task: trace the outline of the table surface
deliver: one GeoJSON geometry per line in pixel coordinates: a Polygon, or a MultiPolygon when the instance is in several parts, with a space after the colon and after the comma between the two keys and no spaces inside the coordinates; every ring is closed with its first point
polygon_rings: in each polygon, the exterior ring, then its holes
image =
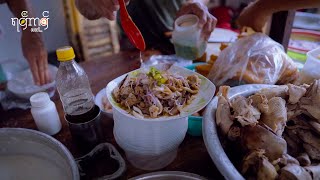
{"type": "MultiPolygon", "coordinates": [[[[187,134],[183,142],[179,147],[178,154],[175,160],[171,164],[164,168],[157,171],[182,171],[194,173],[210,179],[223,179],[223,178],[215,166],[207,151],[202,137],[192,137],[187,134]]],[[[92,90],[95,95],[97,93],[108,84],[108,82],[125,73],[133,70],[139,67],[139,52],[135,51],[131,51],[129,52],[121,52],[103,59],[85,62],[81,63],[89,78],[92,90]]],[[[30,110],[13,109],[5,112],[1,107],[0,109],[0,127],[37,129],[31,114],[30,110]]],[[[53,136],[68,148],[75,158],[81,157],[83,154],[76,146],[73,142],[67,125],[64,119],[63,109],[57,91],[52,99],[56,105],[62,124],[62,128],[60,132],[53,136]]],[[[107,141],[113,144],[125,159],[125,155],[121,148],[116,143],[113,136],[113,120],[105,116],[102,116],[102,125],[107,141]]],[[[128,178],[151,172],[138,169],[134,167],[126,160],[127,166],[126,174],[128,178]]],[[[145,56],[155,54],[155,52],[146,52],[145,56]]]]}

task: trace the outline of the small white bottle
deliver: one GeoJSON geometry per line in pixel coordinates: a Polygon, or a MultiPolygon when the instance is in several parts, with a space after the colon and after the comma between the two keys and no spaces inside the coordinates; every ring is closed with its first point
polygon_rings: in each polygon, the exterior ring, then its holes
{"type": "Polygon", "coordinates": [[[199,58],[204,54],[206,49],[207,43],[201,36],[201,29],[198,27],[199,19],[196,15],[191,14],[187,14],[187,15],[180,16],[180,17],[176,19],[175,24],[174,30],[172,36],[172,41],[174,45],[175,49],[176,55],[184,58],[189,60],[193,60],[197,58],[199,58]]]}
{"type": "Polygon", "coordinates": [[[61,124],[60,120],[55,104],[51,101],[49,96],[48,94],[44,92],[40,92],[35,94],[30,97],[31,107],[32,105],[31,111],[32,115],[39,130],[47,134],[52,135],[56,134],[57,133],[61,130],[61,124]]]}

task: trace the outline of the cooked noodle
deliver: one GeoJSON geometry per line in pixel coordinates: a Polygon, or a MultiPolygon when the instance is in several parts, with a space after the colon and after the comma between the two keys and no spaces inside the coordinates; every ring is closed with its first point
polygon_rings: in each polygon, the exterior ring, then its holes
{"type": "Polygon", "coordinates": [[[121,84],[113,90],[113,96],[117,103],[120,103],[121,107],[136,117],[139,118],[149,117],[154,118],[161,116],[171,116],[178,115],[184,106],[190,104],[199,90],[201,81],[197,75],[192,75],[185,78],[179,75],[170,73],[165,71],[161,72],[153,68],[152,67],[149,73],[139,73],[136,75],[127,76],[121,84]]]}

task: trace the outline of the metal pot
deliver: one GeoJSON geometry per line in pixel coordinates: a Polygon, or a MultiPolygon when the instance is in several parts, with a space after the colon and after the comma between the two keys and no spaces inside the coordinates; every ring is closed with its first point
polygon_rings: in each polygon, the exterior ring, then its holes
{"type": "Polygon", "coordinates": [[[185,172],[177,171],[161,171],[157,172],[151,173],[146,174],[131,178],[128,180],[206,180],[205,178],[195,174],[185,172]]]}
{"type": "Polygon", "coordinates": [[[58,141],[50,136],[35,130],[20,128],[0,128],[0,179],[55,179],[78,180],[80,179],[77,165],[73,157],[66,147],[58,141]]]}

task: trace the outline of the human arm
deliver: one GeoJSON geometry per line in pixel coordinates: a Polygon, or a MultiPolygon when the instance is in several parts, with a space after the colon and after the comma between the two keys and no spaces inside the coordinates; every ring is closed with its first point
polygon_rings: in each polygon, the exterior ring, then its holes
{"type": "Polygon", "coordinates": [[[268,19],[270,18],[273,13],[281,11],[300,9],[316,7],[320,7],[320,0],[259,0],[249,4],[241,13],[237,21],[237,22],[240,27],[244,27],[245,26],[250,27],[256,31],[261,32],[268,19]]]}
{"type": "Polygon", "coordinates": [[[201,32],[202,37],[206,40],[209,38],[211,33],[214,29],[216,25],[217,21],[217,20],[214,16],[210,14],[206,5],[208,4],[208,0],[189,0],[183,5],[177,13],[177,18],[183,15],[188,14],[193,14],[199,17],[199,28],[202,29],[202,34],[201,32]]]}
{"type": "MultiPolygon", "coordinates": [[[[115,20],[116,16],[116,11],[120,10],[119,9],[119,4],[118,0],[76,0],[75,2],[76,6],[81,14],[87,18],[91,20],[98,19],[102,17],[105,17],[110,20],[115,20]]],[[[129,0],[125,0],[125,3],[128,4],[129,2],[129,0]]]]}
{"type": "MultiPolygon", "coordinates": [[[[21,42],[23,54],[24,56],[27,60],[29,64],[33,77],[35,84],[40,85],[47,84],[50,80],[48,69],[47,53],[41,34],[38,32],[31,32],[29,28],[26,29],[22,31],[21,42]]],[[[19,18],[21,17],[21,12],[24,11],[28,11],[28,17],[33,17],[32,12],[29,4],[27,0],[8,0],[6,1],[7,3],[9,8],[14,15],[15,16],[19,18]]]]}

